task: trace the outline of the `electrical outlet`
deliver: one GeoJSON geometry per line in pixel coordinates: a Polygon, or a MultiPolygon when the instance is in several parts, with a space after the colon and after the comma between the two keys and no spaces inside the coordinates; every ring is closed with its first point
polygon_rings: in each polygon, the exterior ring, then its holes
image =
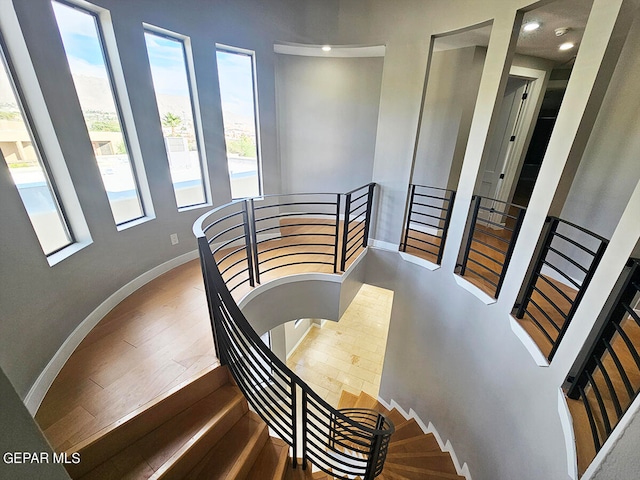
{"type": "Polygon", "coordinates": [[[178,236],[177,233],[174,233],[170,235],[171,244],[173,245],[177,245],[179,242],[178,236]]]}

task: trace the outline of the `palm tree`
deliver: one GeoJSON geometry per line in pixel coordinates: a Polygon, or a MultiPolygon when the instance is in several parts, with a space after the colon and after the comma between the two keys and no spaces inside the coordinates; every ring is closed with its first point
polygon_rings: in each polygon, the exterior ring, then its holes
{"type": "Polygon", "coordinates": [[[170,112],[168,112],[162,119],[162,125],[166,127],[171,127],[171,136],[175,136],[175,128],[182,123],[182,119],[178,116],[170,112]]]}

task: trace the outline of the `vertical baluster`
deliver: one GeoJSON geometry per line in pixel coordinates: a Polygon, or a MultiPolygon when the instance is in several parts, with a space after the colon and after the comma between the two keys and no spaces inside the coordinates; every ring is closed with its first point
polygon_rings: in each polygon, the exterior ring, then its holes
{"type": "Polygon", "coordinates": [[[503,284],[507,269],[511,259],[522,223],[527,209],[521,208],[516,219],[516,222],[513,229],[509,244],[507,250],[496,290],[495,297],[496,299],[498,297],[503,284]]]}
{"type": "Polygon", "coordinates": [[[307,464],[307,435],[308,437],[307,429],[308,415],[307,411],[308,407],[308,401],[307,394],[304,388],[302,390],[302,416],[301,420],[302,426],[302,466],[303,470],[306,470],[307,464]]]}
{"type": "Polygon", "coordinates": [[[407,245],[408,241],[411,218],[413,211],[413,207],[415,195],[416,185],[411,183],[410,188],[410,195],[406,223],[404,235],[404,239],[401,246],[402,251],[406,252],[407,245]]]}
{"type": "MultiPolygon", "coordinates": [[[[297,468],[297,428],[298,430],[297,421],[297,386],[294,379],[292,377],[290,381],[292,409],[291,407],[292,435],[292,456],[293,454],[292,462],[293,468],[297,468]]],[[[303,417],[303,422],[307,420],[303,417]]]]}
{"type": "Polygon", "coordinates": [[[367,205],[365,219],[365,223],[363,241],[363,245],[362,243],[363,248],[367,248],[368,244],[369,233],[371,221],[371,217],[373,198],[375,183],[371,183],[368,185],[367,200],[367,205]]]}
{"type": "Polygon", "coordinates": [[[472,202],[475,201],[475,204],[473,205],[471,218],[470,227],[464,253],[460,275],[464,276],[469,255],[473,239],[476,224],[481,202],[482,197],[473,195],[472,202]]]}
{"type": "Polygon", "coordinates": [[[253,259],[253,250],[251,246],[251,234],[250,221],[248,211],[248,200],[244,200],[242,203],[242,212],[244,232],[245,250],[247,261],[247,266],[249,277],[249,282],[251,287],[255,286],[254,270],[253,259]]]}
{"type": "Polygon", "coordinates": [[[334,251],[334,273],[337,273],[339,252],[339,239],[340,217],[341,196],[338,192],[336,195],[336,203],[335,226],[334,251]]]}
{"type": "Polygon", "coordinates": [[[438,250],[437,259],[436,263],[439,265],[441,263],[443,255],[446,239],[450,223],[451,215],[454,201],[455,197],[455,191],[451,191],[445,215],[445,222],[443,226],[440,242],[438,250]]]}
{"type": "Polygon", "coordinates": [[[251,223],[252,248],[254,260],[255,274],[255,280],[257,284],[260,284],[260,269],[258,252],[257,231],[257,222],[255,212],[255,208],[254,199],[252,198],[248,201],[250,202],[251,218],[252,222],[251,223]]]}
{"type": "Polygon", "coordinates": [[[341,271],[345,271],[347,251],[348,235],[350,223],[351,197],[351,193],[346,195],[345,210],[345,216],[343,224],[343,239],[342,250],[341,267],[341,271]]]}
{"type": "Polygon", "coordinates": [[[516,318],[522,319],[527,306],[533,293],[534,287],[539,276],[547,253],[558,225],[559,219],[555,217],[547,217],[545,221],[548,226],[543,239],[543,245],[535,262],[535,266],[525,290],[525,293],[516,314],[516,318]]]}
{"type": "Polygon", "coordinates": [[[372,443],[370,449],[364,480],[373,480],[376,475],[376,470],[378,463],[378,458],[383,437],[381,433],[379,433],[382,429],[384,425],[384,417],[378,413],[375,430],[378,432],[373,434],[372,443]]]}

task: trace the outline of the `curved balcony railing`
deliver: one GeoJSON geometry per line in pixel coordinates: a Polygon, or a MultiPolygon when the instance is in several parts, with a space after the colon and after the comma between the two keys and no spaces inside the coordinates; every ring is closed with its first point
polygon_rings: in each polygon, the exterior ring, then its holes
{"type": "Polygon", "coordinates": [[[341,194],[309,194],[279,195],[235,201],[211,211],[199,218],[194,225],[194,233],[197,238],[216,351],[222,364],[227,366],[254,411],[260,415],[273,431],[291,446],[294,468],[300,451],[304,469],[309,461],[320,470],[338,477],[373,479],[382,472],[389,442],[394,426],[386,416],[373,410],[355,409],[337,410],[327,403],[272,353],[249,324],[233,298],[232,292],[241,292],[273,276],[303,271],[317,271],[333,273],[346,268],[367,245],[372,200],[375,184],[369,184],[344,195],[347,200],[343,203],[341,194]]]}

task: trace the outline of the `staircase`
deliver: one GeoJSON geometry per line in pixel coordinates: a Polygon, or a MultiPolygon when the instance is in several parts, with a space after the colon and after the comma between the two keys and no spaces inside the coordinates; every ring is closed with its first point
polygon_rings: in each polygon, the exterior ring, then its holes
{"type": "Polygon", "coordinates": [[[289,463],[289,447],[285,442],[269,436],[267,425],[254,413],[249,410],[246,400],[231,378],[226,366],[206,369],[201,374],[104,429],[73,449],[81,455],[81,463],[65,465],[71,478],[84,480],[99,479],[252,479],[256,480],[283,479],[289,463]]]}
{"type": "MultiPolygon", "coordinates": [[[[368,394],[361,392],[359,396],[343,391],[339,403],[339,408],[364,408],[376,410],[388,416],[397,428],[391,438],[384,469],[378,480],[461,480],[465,478],[458,475],[452,459],[448,453],[442,452],[433,434],[425,434],[414,419],[407,420],[397,409],[389,410],[368,394]]],[[[312,468],[305,469],[287,470],[286,480],[331,480],[331,476],[323,472],[312,472],[312,468]]]]}
{"type": "MultiPolygon", "coordinates": [[[[79,452],[81,463],[65,465],[71,478],[86,480],[101,479],[190,479],[304,480],[308,479],[323,480],[333,478],[323,472],[314,472],[310,464],[306,470],[291,467],[289,445],[277,438],[271,437],[267,426],[258,415],[249,410],[247,402],[231,377],[226,366],[207,369],[194,378],[119,420],[75,447],[69,454],[79,452]]],[[[379,411],[387,415],[396,425],[396,432],[392,435],[384,471],[377,479],[403,480],[408,479],[434,480],[439,479],[460,479],[449,454],[442,452],[432,434],[425,434],[414,419],[406,420],[398,410],[389,411],[372,397],[364,393],[357,396],[343,391],[339,408],[365,408],[379,411]]]]}

